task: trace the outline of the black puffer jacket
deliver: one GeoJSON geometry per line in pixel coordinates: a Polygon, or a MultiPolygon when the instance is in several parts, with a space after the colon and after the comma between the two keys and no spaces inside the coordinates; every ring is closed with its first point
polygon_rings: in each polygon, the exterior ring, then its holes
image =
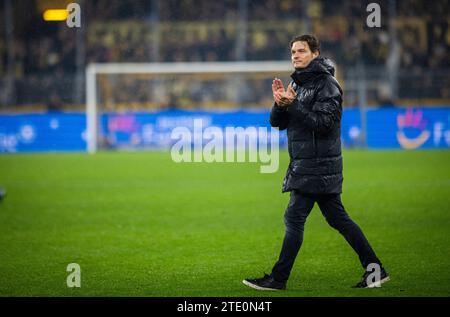
{"type": "Polygon", "coordinates": [[[286,192],[295,189],[303,193],[341,193],[343,180],[342,171],[341,141],[340,135],[342,108],[342,90],[334,76],[334,67],[330,60],[319,56],[310,62],[306,68],[296,71],[291,75],[293,88],[298,93],[295,101],[287,107],[280,107],[275,104],[271,110],[270,122],[273,127],[277,127],[281,130],[287,129],[288,143],[288,149],[290,157],[290,163],[283,184],[282,191],[286,192]]]}

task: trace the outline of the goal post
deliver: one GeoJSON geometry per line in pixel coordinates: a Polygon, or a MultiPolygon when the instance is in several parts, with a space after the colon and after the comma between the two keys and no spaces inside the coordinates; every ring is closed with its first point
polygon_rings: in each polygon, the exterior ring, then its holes
{"type": "MultiPolygon", "coordinates": [[[[86,108],[87,128],[86,132],[87,152],[94,153],[98,150],[99,124],[99,118],[101,110],[99,108],[99,86],[97,80],[98,75],[123,75],[130,76],[145,75],[154,76],[151,78],[162,78],[165,76],[178,76],[187,75],[207,77],[213,75],[217,77],[224,76],[235,76],[251,75],[266,74],[266,79],[275,77],[286,78],[292,71],[292,66],[290,61],[254,61],[252,62],[192,62],[186,63],[182,62],[170,63],[97,63],[87,65],[86,73],[86,108]]],[[[267,87],[270,93],[270,86],[267,87]]]]}

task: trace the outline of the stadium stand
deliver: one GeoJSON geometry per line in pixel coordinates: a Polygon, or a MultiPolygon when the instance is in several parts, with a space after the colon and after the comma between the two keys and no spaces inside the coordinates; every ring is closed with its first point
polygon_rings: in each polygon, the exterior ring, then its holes
{"type": "MultiPolygon", "coordinates": [[[[87,27],[84,35],[85,49],[81,66],[77,61],[77,30],[68,28],[65,24],[49,23],[41,19],[43,1],[13,1],[14,20],[26,19],[32,21],[15,28],[9,50],[7,32],[0,32],[0,75],[2,86],[12,81],[14,94],[0,97],[0,109],[29,109],[25,106],[40,104],[51,110],[66,109],[78,109],[83,102],[73,91],[79,73],[90,63],[224,61],[241,61],[288,60],[290,55],[287,44],[293,35],[308,32],[316,34],[321,40],[323,54],[332,58],[343,72],[340,79],[344,82],[351,77],[350,70],[359,62],[365,66],[368,78],[382,77],[391,64],[393,44],[398,43],[398,98],[393,101],[386,86],[380,85],[370,97],[370,102],[377,105],[408,105],[419,102],[424,105],[446,104],[450,101],[449,50],[450,44],[449,17],[441,12],[450,12],[449,1],[435,1],[432,6],[425,1],[397,1],[394,9],[395,17],[394,26],[397,42],[393,38],[388,5],[383,5],[383,26],[378,30],[369,30],[364,26],[366,11],[360,0],[346,1],[342,4],[330,0],[310,1],[278,0],[244,1],[248,5],[243,9],[239,0],[215,1],[173,0],[165,1],[111,1],[103,0],[83,2],[83,22],[87,27]],[[244,20],[245,26],[239,25],[244,20]]],[[[140,102],[144,102],[148,97],[145,86],[129,82],[123,84],[139,86],[135,89],[123,89],[116,98],[129,101],[128,90],[140,102]]],[[[356,105],[355,96],[349,93],[344,104],[348,107],[356,105]]],[[[0,5],[0,16],[5,16],[5,7],[0,5]]]]}

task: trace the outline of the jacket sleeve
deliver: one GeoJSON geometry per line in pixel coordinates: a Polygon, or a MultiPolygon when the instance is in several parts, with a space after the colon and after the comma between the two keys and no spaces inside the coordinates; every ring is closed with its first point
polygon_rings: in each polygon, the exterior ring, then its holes
{"type": "Polygon", "coordinates": [[[337,84],[330,80],[326,80],[319,86],[316,98],[310,110],[303,106],[297,101],[293,104],[295,116],[299,118],[306,127],[311,130],[320,134],[326,133],[341,119],[342,107],[341,109],[342,97],[341,90],[337,84]]]}
{"type": "Polygon", "coordinates": [[[275,102],[271,110],[270,117],[270,123],[272,127],[278,127],[279,131],[284,130],[287,128],[289,121],[289,114],[287,110],[287,107],[279,107],[275,102]]]}

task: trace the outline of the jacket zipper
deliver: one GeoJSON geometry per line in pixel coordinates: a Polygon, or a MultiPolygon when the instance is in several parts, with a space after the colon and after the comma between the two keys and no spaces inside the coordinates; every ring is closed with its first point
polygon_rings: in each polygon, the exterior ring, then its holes
{"type": "Polygon", "coordinates": [[[317,147],[316,143],[315,134],[313,130],[312,132],[313,140],[314,156],[315,157],[317,157],[317,147]]]}

